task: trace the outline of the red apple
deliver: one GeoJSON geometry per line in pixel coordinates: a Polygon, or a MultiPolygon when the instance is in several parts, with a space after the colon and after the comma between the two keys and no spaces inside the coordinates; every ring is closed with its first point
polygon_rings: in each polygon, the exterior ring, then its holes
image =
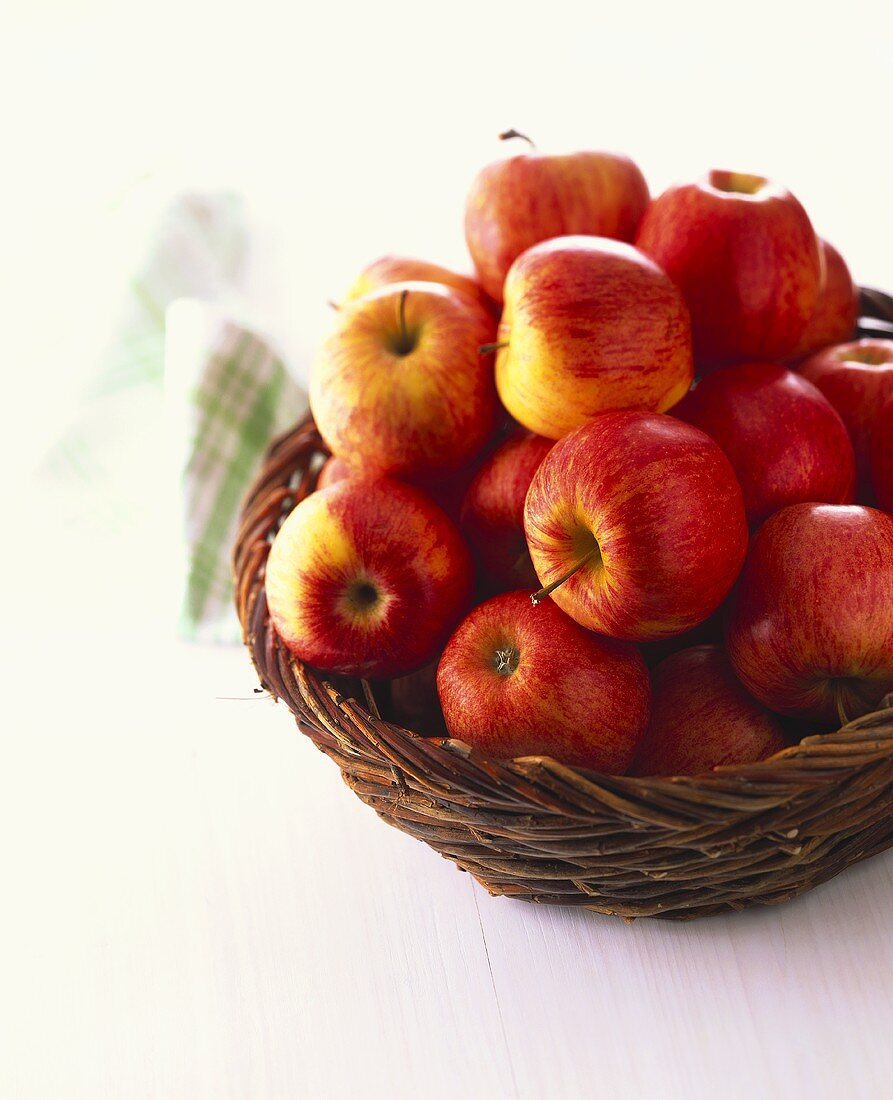
{"type": "Polygon", "coordinates": [[[649,680],[643,660],[633,645],[597,636],[581,628],[550,602],[533,608],[528,590],[498,595],[474,609],[461,623],[444,650],[437,672],[438,691],[449,734],[492,757],[507,759],[533,755],[548,755],[566,764],[621,775],[629,765],[649,716],[649,680]]]}
{"type": "Polygon", "coordinates": [[[348,478],[303,499],[289,515],[273,541],[266,567],[265,591],[271,619],[282,641],[295,656],[326,671],[371,678],[403,676],[431,660],[467,606],[472,586],[471,558],[458,532],[447,516],[418,490],[389,479],[372,481],[348,478]]]}
{"type": "Polygon", "coordinates": [[[467,297],[438,283],[409,282],[386,286],[344,306],[338,311],[335,329],[323,345],[310,379],[310,405],[319,430],[330,449],[353,469],[366,474],[438,478],[460,469],[478,453],[495,427],[498,407],[491,363],[478,351],[493,335],[492,321],[484,309],[467,297]]]}
{"type": "Polygon", "coordinates": [[[544,588],[536,598],[548,595],[581,625],[608,635],[631,640],[651,640],[686,632],[715,611],[731,589],[745,557],[748,533],[741,492],[732,467],[720,448],[702,431],[666,415],[629,412],[616,412],[599,415],[557,443],[544,459],[532,481],[525,505],[525,531],[533,563],[544,588]]]}
{"type": "Polygon", "coordinates": [[[688,313],[678,289],[654,263],[627,243],[580,236],[550,240],[525,251],[513,264],[505,283],[505,305],[500,326],[495,376],[500,397],[511,415],[529,430],[556,440],[601,411],[618,408],[663,411],[671,407],[688,391],[693,375],[688,313]]]}
{"type": "Polygon", "coordinates": [[[872,485],[879,508],[893,515],[893,397],[882,408],[875,420],[870,453],[870,467],[872,485]]]}
{"type": "Polygon", "coordinates": [[[466,204],[465,237],[481,283],[490,297],[500,303],[503,299],[503,283],[513,260],[532,245],[555,237],[582,234],[632,241],[649,197],[647,185],[641,171],[629,158],[611,153],[590,151],[564,155],[522,154],[487,165],[473,182],[466,204]]]}
{"type": "Polygon", "coordinates": [[[395,283],[409,281],[420,281],[438,283],[449,287],[469,297],[491,313],[498,308],[474,278],[430,262],[396,255],[386,255],[371,263],[361,272],[348,292],[345,300],[349,301],[366,295],[372,291],[395,283]]]}
{"type": "Polygon", "coordinates": [[[869,483],[868,453],[874,420],[887,400],[893,398],[893,339],[862,339],[820,351],[798,366],[798,372],[817,386],[840,414],[849,432],[854,445],[860,485],[864,488],[869,483]]]}
{"type": "Polygon", "coordinates": [[[704,645],[686,649],[669,656],[652,671],[652,705],[650,721],[636,754],[631,773],[638,775],[696,775],[721,765],[744,764],[760,760],[784,749],[785,743],[780,720],[748,694],[736,678],[722,646],[704,645]]]}
{"type": "Polygon", "coordinates": [[[554,441],[521,431],[506,440],[481,466],[466,492],[460,516],[460,528],[493,583],[503,590],[539,586],[527,547],[523,525],[524,503],[530,483],[541,462],[552,446],[554,441]]]}
{"type": "Polygon", "coordinates": [[[840,504],[852,502],[855,486],[855,461],[849,436],[839,415],[816,387],[794,372],[770,363],[747,363],[714,372],[700,382],[673,411],[674,415],[706,432],[726,453],[741,485],[748,521],[754,526],[787,504],[812,501],[840,504]]]}
{"type": "Polygon", "coordinates": [[[848,340],[852,337],[857,320],[859,303],[858,292],[846,263],[841,255],[829,242],[819,239],[824,263],[824,277],[822,281],[816,306],[798,343],[787,358],[798,359],[810,355],[821,348],[848,340]]]}
{"type": "Polygon", "coordinates": [[[893,690],[893,518],[873,508],[804,503],[787,507],[767,520],[753,539],[727,624],[727,645],[731,663],[746,689],[767,706],[782,714],[843,723],[875,708],[886,692],[893,690]]]}
{"type": "Polygon", "coordinates": [[[762,177],[715,170],[699,181],[671,187],[651,203],[643,218],[636,239],[637,246],[656,260],[680,287],[690,310],[696,359],[711,363],[753,359],[779,360],[792,352],[801,338],[818,302],[822,268],[818,241],[805,210],[790,192],[762,177]]]}

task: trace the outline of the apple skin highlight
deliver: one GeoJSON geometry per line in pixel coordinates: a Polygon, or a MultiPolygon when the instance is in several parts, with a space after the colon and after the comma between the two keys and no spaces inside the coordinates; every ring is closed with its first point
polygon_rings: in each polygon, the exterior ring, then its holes
{"type": "Polygon", "coordinates": [[[598,415],[555,445],[534,476],[525,505],[525,530],[533,563],[542,585],[549,586],[591,553],[592,557],[550,594],[552,599],[581,625],[609,636],[636,641],[654,640],[689,631],[718,608],[731,589],[746,555],[748,532],[741,491],[729,461],[715,442],[697,428],[658,414],[619,412],[598,415]]]}
{"type": "Polygon", "coordinates": [[[456,528],[443,511],[416,489],[386,478],[375,481],[345,479],[302,500],[285,520],[272,545],[266,567],[265,590],[271,618],[282,641],[295,656],[323,670],[370,678],[396,677],[410,673],[433,659],[448,633],[468,607],[472,593],[473,571],[470,555],[456,528]]]}
{"type": "Polygon", "coordinates": [[[648,186],[639,168],[627,156],[593,151],[559,155],[523,154],[497,161],[483,168],[471,185],[465,207],[465,236],[480,282],[489,296],[501,304],[506,275],[515,258],[533,245],[557,237],[580,234],[632,241],[649,200],[648,186]]]}
{"type": "Polygon", "coordinates": [[[437,687],[449,735],[465,742],[498,760],[545,754],[567,764],[615,775],[626,772],[648,720],[650,693],[648,672],[635,646],[594,635],[577,625],[553,604],[532,605],[529,589],[500,595],[478,606],[464,619],[448,643],[438,666],[437,687]]]}
{"type": "Polygon", "coordinates": [[[688,312],[680,292],[654,262],[630,245],[600,238],[574,236],[547,241],[528,250],[515,261],[506,279],[505,306],[499,328],[500,347],[496,357],[496,382],[500,397],[511,415],[532,432],[557,440],[598,413],[615,408],[662,412],[672,407],[690,388],[694,375],[688,312]]]}
{"type": "Polygon", "coordinates": [[[726,629],[727,650],[737,676],[752,695],[777,713],[814,719],[834,727],[876,708],[885,693],[893,689],[893,517],[871,507],[798,504],[781,510],[766,521],[754,537],[731,606],[726,629]]]}

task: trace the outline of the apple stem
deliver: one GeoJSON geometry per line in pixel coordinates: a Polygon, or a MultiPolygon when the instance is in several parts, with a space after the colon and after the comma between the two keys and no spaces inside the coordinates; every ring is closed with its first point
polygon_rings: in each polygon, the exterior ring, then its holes
{"type": "Polygon", "coordinates": [[[531,595],[531,600],[534,606],[538,606],[538,604],[572,576],[585,564],[601,551],[597,544],[587,553],[573,566],[556,580],[531,595]]]}
{"type": "Polygon", "coordinates": [[[337,311],[341,310],[340,304],[331,299],[327,299],[326,303],[332,310],[337,311]]]}
{"type": "Polygon", "coordinates": [[[479,355],[486,355],[509,346],[509,341],[500,341],[502,342],[489,343],[479,346],[479,355]]]}
{"type": "Polygon", "coordinates": [[[399,304],[399,320],[401,335],[401,342],[405,347],[408,343],[408,335],[406,327],[405,310],[409,290],[405,289],[401,292],[399,304]]]}
{"type": "Polygon", "coordinates": [[[529,144],[532,150],[536,150],[536,145],[528,136],[514,129],[509,129],[499,134],[499,140],[503,141],[518,138],[523,140],[529,144]]]}

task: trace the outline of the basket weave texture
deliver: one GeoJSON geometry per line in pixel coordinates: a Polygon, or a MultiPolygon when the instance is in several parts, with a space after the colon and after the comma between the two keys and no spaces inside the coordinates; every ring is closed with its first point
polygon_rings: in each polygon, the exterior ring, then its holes
{"type": "MultiPolygon", "coordinates": [[[[493,894],[585,908],[626,918],[644,916],[689,919],[753,905],[781,903],[829,879],[849,866],[893,845],[893,694],[878,709],[831,734],[809,737],[769,759],[754,764],[723,767],[698,777],[650,778],[604,776],[565,766],[545,756],[497,762],[454,740],[425,737],[381,719],[371,688],[362,682],[323,676],[291,656],[272,627],[264,594],[264,569],[272,537],[291,508],[314,489],[320,456],[327,453],[310,417],[275,442],[244,505],[234,556],[237,607],[247,645],[264,688],[287,703],[302,731],[337,764],[347,785],[385,821],[422,840],[472,875],[493,894]]],[[[885,322],[893,321],[893,302],[883,294],[863,291],[864,334],[882,335],[885,322]]]]}

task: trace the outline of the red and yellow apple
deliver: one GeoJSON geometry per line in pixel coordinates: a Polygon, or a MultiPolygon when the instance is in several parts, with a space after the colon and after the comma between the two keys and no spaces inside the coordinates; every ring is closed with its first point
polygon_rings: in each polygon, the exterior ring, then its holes
{"type": "Polygon", "coordinates": [[[823,277],[816,306],[799,341],[786,358],[796,360],[812,354],[821,348],[851,339],[855,328],[859,305],[858,292],[846,263],[838,250],[828,242],[819,238],[823,261],[823,277]]]}
{"type": "Polygon", "coordinates": [[[347,293],[345,300],[350,301],[362,297],[379,288],[400,282],[413,281],[433,282],[447,286],[471,298],[491,313],[498,308],[474,278],[430,262],[397,255],[386,255],[368,265],[359,275],[347,293]]]}
{"type": "Polygon", "coordinates": [[[893,517],[873,508],[801,503],[773,514],[755,535],[732,604],[726,632],[727,649],[733,668],[747,690],[768,707],[783,714],[842,724],[876,707],[886,692],[893,690],[893,517]]]}
{"type": "Polygon", "coordinates": [[[690,311],[696,360],[711,364],[752,359],[779,360],[795,349],[817,307],[822,271],[819,243],[805,209],[789,191],[763,177],[714,169],[699,181],[673,186],[653,200],[643,218],[636,239],[637,246],[656,261],[680,287],[690,311]]]}
{"type": "Polygon", "coordinates": [[[720,765],[744,764],[760,760],[784,749],[785,743],[780,720],[749,695],[737,679],[721,645],[702,645],[680,651],[666,658],[652,672],[652,704],[650,721],[636,754],[630,773],[642,776],[698,775],[720,765]]]}
{"type": "Polygon", "coordinates": [[[686,392],[694,379],[688,313],[678,289],[656,264],[630,245],[601,238],[576,236],[557,238],[532,247],[516,259],[507,277],[496,362],[496,383],[502,402],[516,420],[539,435],[557,440],[599,412],[620,408],[661,412],[672,407],[686,392]]]}
{"type": "Polygon", "coordinates": [[[865,488],[869,483],[868,454],[874,421],[887,401],[893,397],[893,340],[867,338],[822,350],[799,365],[797,371],[818,387],[840,415],[850,434],[855,449],[858,475],[861,486],[865,488]]]}
{"type": "Polygon", "coordinates": [[[403,676],[433,659],[448,633],[468,607],[472,588],[472,559],[458,531],[444,513],[418,490],[389,479],[370,480],[349,478],[308,496],[291,511],[273,541],[266,566],[265,591],[271,619],[280,638],[293,655],[325,671],[372,678],[403,676]]]}
{"type": "Polygon", "coordinates": [[[551,602],[532,607],[529,590],[498,595],[472,610],[447,643],[438,667],[437,688],[450,735],[497,759],[546,754],[565,764],[621,775],[628,767],[647,722],[649,710],[649,678],[644,662],[634,646],[592,634],[576,624],[551,602]]]}
{"type": "Polygon", "coordinates": [[[521,253],[541,241],[568,235],[587,235],[632,241],[649,199],[648,186],[639,168],[626,156],[604,152],[591,151],[564,155],[521,154],[489,164],[476,177],[467,198],[465,212],[465,236],[480,282],[489,296],[500,303],[503,299],[503,285],[510,266],[521,253]]]}
{"type": "Polygon", "coordinates": [[[700,430],[666,415],[615,411],[599,415],[558,442],[542,462],[531,483],[525,506],[525,531],[533,565],[544,588],[536,598],[548,596],[581,625],[609,636],[637,641],[653,640],[689,631],[718,608],[738,576],[746,552],[748,533],[741,491],[731,465],[719,446],[700,430]]]}
{"type": "Polygon", "coordinates": [[[444,477],[462,467],[476,455],[496,427],[498,408],[491,363],[478,349],[493,337],[493,322],[484,309],[466,296],[436,283],[408,282],[385,286],[340,308],[334,330],[324,344],[311,372],[310,405],[317,426],[330,449],[353,469],[368,475],[412,476],[419,479],[444,477]]]}
{"type": "Polygon", "coordinates": [[[878,506],[887,513],[893,514],[893,396],[881,409],[874,422],[869,459],[871,482],[878,506]]]}
{"type": "Polygon", "coordinates": [[[741,486],[749,524],[758,525],[772,513],[789,504],[803,502],[851,503],[855,488],[855,461],[852,445],[842,419],[818,389],[801,376],[781,366],[767,363],[748,363],[727,367],[704,378],[673,410],[673,415],[703,430],[725,451],[741,486]]]}
{"type": "Polygon", "coordinates": [[[553,441],[527,432],[517,432],[498,447],[478,470],[465,495],[460,516],[460,528],[472,550],[483,567],[491,584],[503,591],[539,585],[527,547],[523,525],[524,503],[531,480],[543,459],[553,445],[553,441]]]}

